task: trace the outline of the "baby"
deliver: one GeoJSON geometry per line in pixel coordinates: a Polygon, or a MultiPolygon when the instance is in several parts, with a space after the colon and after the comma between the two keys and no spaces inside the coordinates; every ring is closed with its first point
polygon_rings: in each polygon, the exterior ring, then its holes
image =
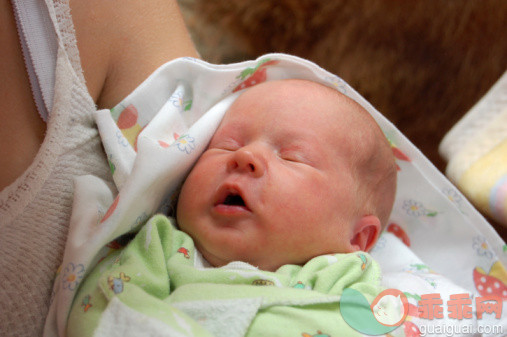
{"type": "Polygon", "coordinates": [[[194,167],[182,188],[177,210],[178,226],[193,238],[198,249],[213,266],[220,266],[232,261],[245,261],[264,270],[274,271],[284,264],[303,264],[318,255],[369,250],[375,242],[391,211],[395,193],[396,170],[393,155],[387,140],[369,113],[352,100],[333,89],[312,82],[297,80],[266,82],[253,88],[241,95],[228,112],[206,151],[194,167]]]}
{"type": "MultiPolygon", "coordinates": [[[[302,80],[284,80],[262,83],[244,91],[229,109],[210,143],[183,184],[177,206],[177,231],[173,220],[161,215],[151,218],[128,246],[104,259],[81,285],[74,301],[67,328],[68,335],[106,335],[123,324],[116,317],[127,314],[126,322],[144,322],[140,331],[146,333],[161,321],[170,335],[191,331],[191,335],[215,334],[232,325],[240,335],[289,335],[291,329],[299,335],[325,331],[347,335],[355,333],[340,317],[339,296],[345,287],[354,288],[371,297],[379,293],[380,270],[366,253],[374,244],[391,211],[394,200],[397,173],[390,145],[372,117],[354,101],[335,90],[316,83],[302,80]],[[242,322],[248,322],[239,328],[231,322],[231,314],[242,322]],[[116,298],[130,309],[118,310],[116,298]],[[133,319],[130,307],[137,311],[133,319]],[[114,324],[104,317],[114,317],[114,324]],[[276,287],[261,287],[257,285],[272,285],[276,287]]],[[[127,332],[135,334],[136,327],[129,327],[127,332]]]]}

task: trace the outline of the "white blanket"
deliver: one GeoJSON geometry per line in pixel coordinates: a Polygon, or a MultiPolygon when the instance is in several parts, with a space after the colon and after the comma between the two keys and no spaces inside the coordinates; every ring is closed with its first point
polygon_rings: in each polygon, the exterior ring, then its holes
{"type": "Polygon", "coordinates": [[[503,333],[507,333],[506,313],[499,319],[494,318],[494,313],[487,314],[481,319],[452,319],[446,305],[450,295],[468,293],[475,311],[475,298],[490,295],[500,296],[505,304],[507,299],[506,245],[493,229],[449,181],[387,120],[343,80],[308,61],[288,55],[270,54],[253,61],[229,65],[213,65],[191,58],[178,59],[162,66],[114,109],[98,111],[96,119],[117,187],[108,186],[96,177],[77,178],[74,208],[63,264],[54,286],[54,299],[46,324],[45,336],[64,335],[67,315],[76,289],[90,267],[108,252],[107,244],[120,235],[137,230],[146,219],[156,212],[172,213],[178,187],[207,144],[227,109],[237,96],[236,91],[264,81],[292,78],[307,79],[327,85],[340,91],[356,101],[372,114],[391,143],[399,165],[397,197],[388,227],[372,252],[383,268],[386,286],[406,292],[414,308],[404,326],[392,333],[397,336],[410,335],[409,331],[423,333],[429,325],[462,326],[469,324],[477,327],[485,322],[490,325],[503,326],[503,333]],[[443,301],[445,319],[428,322],[417,318],[417,304],[422,295],[438,293],[443,301]]]}

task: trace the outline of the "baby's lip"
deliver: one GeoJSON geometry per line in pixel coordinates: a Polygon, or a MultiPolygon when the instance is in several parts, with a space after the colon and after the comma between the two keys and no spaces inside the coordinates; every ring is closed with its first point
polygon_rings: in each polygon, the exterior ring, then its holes
{"type": "Polygon", "coordinates": [[[224,184],[219,188],[214,201],[214,205],[215,209],[222,213],[226,213],[230,214],[247,211],[251,212],[248,201],[245,197],[245,194],[239,186],[235,184],[224,184]]]}

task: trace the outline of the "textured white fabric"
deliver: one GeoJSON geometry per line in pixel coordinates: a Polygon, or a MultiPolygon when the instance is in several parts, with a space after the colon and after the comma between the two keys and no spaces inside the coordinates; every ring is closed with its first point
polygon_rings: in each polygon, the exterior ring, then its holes
{"type": "MultiPolygon", "coordinates": [[[[92,174],[110,182],[109,172],[92,115],[95,110],[95,105],[86,88],[81,68],[68,1],[64,0],[55,0],[46,2],[49,15],[57,29],[58,45],[54,86],[53,95],[53,104],[47,126],[47,134],[32,164],[17,180],[0,192],[0,323],[0,336],[40,336],[50,301],[52,283],[63,254],[72,204],[73,186],[72,178],[77,175],[92,174]]],[[[16,7],[25,5],[24,0],[16,1],[16,7]]]]}
{"type": "Polygon", "coordinates": [[[130,308],[114,297],[108,306],[94,335],[96,337],[136,337],[140,336],[147,337],[160,337],[164,336],[171,337],[193,337],[192,331],[181,332],[168,326],[168,325],[153,318],[141,314],[130,308]]]}
{"type": "Polygon", "coordinates": [[[258,311],[261,306],[262,298],[248,298],[244,299],[217,300],[211,301],[193,301],[176,303],[174,306],[195,319],[202,324],[205,329],[209,331],[215,336],[241,337],[246,335],[247,330],[250,326],[251,322],[255,317],[258,311]]]}
{"type": "Polygon", "coordinates": [[[445,136],[440,145],[439,151],[447,160],[446,174],[483,214],[487,215],[502,225],[507,226],[507,71],[488,92],[445,136]]]}
{"type": "Polygon", "coordinates": [[[471,165],[501,142],[507,137],[507,71],[502,76],[488,92],[444,137],[439,147],[439,152],[448,162],[446,173],[452,181],[458,182],[460,177],[471,165]]]}

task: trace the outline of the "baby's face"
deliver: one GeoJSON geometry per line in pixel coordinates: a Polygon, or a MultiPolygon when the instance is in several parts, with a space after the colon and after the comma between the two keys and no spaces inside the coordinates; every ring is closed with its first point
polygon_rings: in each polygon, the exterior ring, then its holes
{"type": "Polygon", "coordinates": [[[303,264],[313,257],[327,253],[350,252],[355,250],[350,241],[353,234],[353,227],[357,220],[354,169],[352,162],[354,147],[347,139],[349,124],[346,118],[341,119],[336,117],[337,110],[343,110],[343,115],[354,113],[349,105],[337,108],[336,101],[330,100],[315,88],[308,88],[299,83],[266,82],[244,92],[231,107],[211,141],[209,147],[200,158],[184,183],[180,196],[177,212],[179,227],[194,239],[196,246],[212,265],[221,266],[233,261],[245,261],[265,270],[275,270],[283,264],[303,264]]]}

